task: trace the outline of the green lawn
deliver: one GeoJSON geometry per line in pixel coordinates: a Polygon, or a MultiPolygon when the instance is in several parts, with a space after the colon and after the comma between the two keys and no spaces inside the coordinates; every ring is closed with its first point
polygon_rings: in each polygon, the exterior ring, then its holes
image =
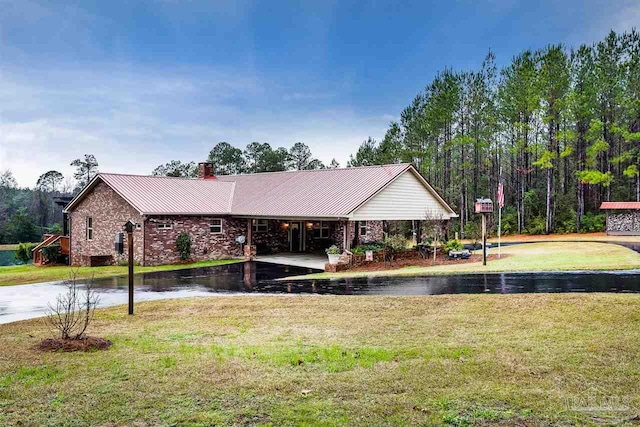
{"type": "MultiPolygon", "coordinates": [[[[129,268],[125,266],[85,267],[53,266],[47,266],[41,267],[30,265],[19,265],[15,266],[0,266],[0,286],[16,285],[41,282],[58,281],[69,278],[70,273],[75,272],[78,278],[98,277],[107,277],[127,274],[129,268]]],[[[202,261],[189,264],[185,264],[154,266],[144,267],[136,266],[133,272],[138,273],[184,269],[220,265],[243,261],[231,258],[230,260],[216,260],[202,261]]]]}
{"type": "MultiPolygon", "coordinates": [[[[304,279],[322,279],[343,277],[432,275],[433,274],[455,274],[497,272],[595,270],[615,270],[636,269],[640,268],[640,255],[634,251],[616,244],[585,242],[540,242],[506,247],[502,247],[502,253],[506,257],[489,261],[485,267],[481,262],[465,263],[423,267],[409,267],[370,272],[321,273],[287,278],[287,280],[304,279]]],[[[497,254],[497,248],[491,248],[490,253],[497,254]]]]}
{"type": "Polygon", "coordinates": [[[533,294],[525,295],[459,295],[416,297],[331,297],[309,296],[205,298],[139,303],[135,316],[128,317],[124,306],[100,310],[90,333],[114,341],[108,351],[83,354],[39,353],[32,347],[49,334],[42,321],[37,319],[0,326],[0,425],[171,425],[190,426],[221,425],[515,425],[581,425],[634,423],[640,413],[640,296],[627,294],[533,294]]]}

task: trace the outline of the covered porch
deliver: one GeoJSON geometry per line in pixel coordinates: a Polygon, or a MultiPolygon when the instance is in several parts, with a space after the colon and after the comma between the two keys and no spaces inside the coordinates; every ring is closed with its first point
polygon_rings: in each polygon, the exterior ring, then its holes
{"type": "Polygon", "coordinates": [[[380,241],[384,239],[383,226],[383,221],[353,221],[345,219],[292,218],[288,219],[268,218],[247,218],[246,228],[247,230],[244,251],[245,258],[253,259],[281,254],[313,254],[325,256],[325,249],[335,244],[342,250],[348,249],[361,243],[380,241]]]}

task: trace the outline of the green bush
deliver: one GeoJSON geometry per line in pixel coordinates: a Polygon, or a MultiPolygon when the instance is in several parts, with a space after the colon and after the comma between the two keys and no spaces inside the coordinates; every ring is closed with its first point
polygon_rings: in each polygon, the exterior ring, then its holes
{"type": "Polygon", "coordinates": [[[384,242],[384,247],[386,254],[387,260],[394,261],[400,251],[407,249],[407,241],[405,237],[401,235],[393,235],[391,236],[386,236],[384,242]]]}
{"type": "Polygon", "coordinates": [[[177,249],[180,254],[181,260],[185,261],[190,259],[191,255],[191,238],[189,234],[184,232],[177,237],[176,241],[176,245],[177,249]]]}
{"type": "Polygon", "coordinates": [[[464,237],[470,239],[475,243],[480,241],[482,238],[482,231],[481,226],[478,222],[474,221],[470,221],[465,224],[464,230],[465,234],[464,237]]]}
{"type": "Polygon", "coordinates": [[[40,249],[41,252],[44,260],[54,263],[58,262],[60,255],[61,247],[58,245],[53,245],[49,246],[46,246],[40,249]]]}
{"type": "Polygon", "coordinates": [[[531,218],[528,223],[526,227],[528,234],[546,234],[546,218],[543,216],[536,216],[538,217],[531,218]]]}
{"type": "Polygon", "coordinates": [[[32,250],[36,245],[32,243],[19,243],[18,247],[16,248],[14,256],[16,260],[20,261],[25,264],[29,262],[33,258],[33,254],[32,250]]]}
{"type": "Polygon", "coordinates": [[[455,239],[450,239],[452,240],[447,241],[445,245],[445,249],[447,253],[450,251],[459,251],[463,249],[463,245],[460,241],[455,239]]]}
{"type": "Polygon", "coordinates": [[[382,242],[372,242],[370,243],[364,244],[354,247],[351,252],[355,254],[363,254],[367,251],[371,251],[376,252],[382,251],[384,248],[384,243],[382,242]]]}
{"type": "Polygon", "coordinates": [[[562,212],[565,212],[559,216],[556,220],[556,226],[554,231],[558,233],[575,233],[577,225],[576,218],[576,213],[574,209],[570,209],[562,212]]]}
{"type": "Polygon", "coordinates": [[[600,232],[605,230],[606,224],[606,214],[594,214],[590,212],[583,216],[582,221],[581,233],[600,232]]]}
{"type": "Polygon", "coordinates": [[[62,234],[63,229],[61,224],[60,223],[56,223],[54,224],[48,228],[48,232],[50,233],[57,234],[62,234]]]}
{"type": "Polygon", "coordinates": [[[504,206],[502,213],[502,223],[501,234],[504,235],[513,234],[517,233],[517,212],[514,206],[504,206]]]}
{"type": "Polygon", "coordinates": [[[328,254],[331,255],[341,254],[342,252],[338,247],[336,244],[332,245],[324,251],[328,254]]]}

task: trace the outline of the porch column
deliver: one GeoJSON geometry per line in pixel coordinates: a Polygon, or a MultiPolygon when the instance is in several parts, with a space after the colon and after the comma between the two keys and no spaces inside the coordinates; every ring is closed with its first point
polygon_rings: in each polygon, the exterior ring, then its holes
{"type": "Polygon", "coordinates": [[[253,223],[252,219],[247,219],[247,237],[244,248],[244,256],[245,260],[250,261],[254,259],[256,255],[257,250],[255,244],[254,246],[252,241],[253,227],[253,223]]]}
{"type": "Polygon", "coordinates": [[[347,220],[343,222],[343,250],[348,250],[350,249],[350,245],[349,232],[350,221],[347,220]]]}

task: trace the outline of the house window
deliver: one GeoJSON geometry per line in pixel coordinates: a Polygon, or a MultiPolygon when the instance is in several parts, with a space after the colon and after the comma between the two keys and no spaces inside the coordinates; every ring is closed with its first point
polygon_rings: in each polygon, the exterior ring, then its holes
{"type": "Polygon", "coordinates": [[[86,239],[88,240],[92,240],[93,238],[93,222],[92,217],[87,217],[86,220],[86,239]]]}
{"type": "Polygon", "coordinates": [[[268,230],[268,220],[266,219],[258,219],[254,221],[253,226],[253,231],[256,232],[267,232],[268,230]]]}
{"type": "Polygon", "coordinates": [[[157,229],[160,230],[165,230],[172,229],[172,223],[158,223],[157,225],[157,229]]]}
{"type": "Polygon", "coordinates": [[[361,221],[359,224],[359,235],[362,236],[366,236],[367,234],[368,227],[367,226],[367,221],[361,221]]]}
{"type": "Polygon", "coordinates": [[[214,219],[210,224],[210,232],[214,234],[218,234],[222,233],[222,220],[220,219],[214,219]]]}
{"type": "Polygon", "coordinates": [[[316,239],[324,239],[329,238],[329,223],[327,222],[321,221],[317,221],[313,223],[313,237],[316,239]]]}

